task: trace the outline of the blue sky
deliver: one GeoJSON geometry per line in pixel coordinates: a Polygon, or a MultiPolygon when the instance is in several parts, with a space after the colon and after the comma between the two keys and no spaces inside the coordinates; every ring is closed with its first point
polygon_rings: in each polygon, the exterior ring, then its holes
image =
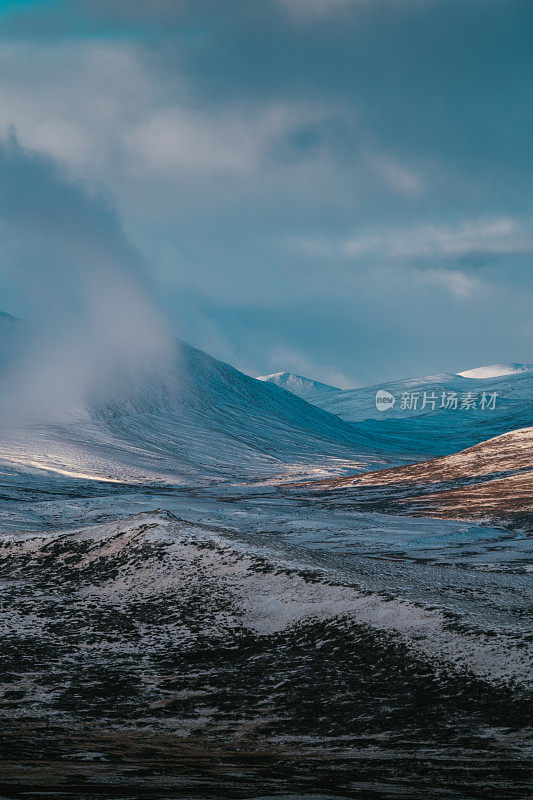
{"type": "MultiPolygon", "coordinates": [[[[34,236],[31,215],[5,236],[0,271],[1,307],[21,316],[33,316],[41,296],[17,266],[16,236],[24,240],[24,258],[38,262],[44,280],[53,267],[64,211],[42,185],[43,158],[61,181],[87,196],[106,232],[113,231],[150,287],[179,336],[252,374],[289,370],[343,386],[504,361],[533,361],[532,271],[533,5],[512,0],[73,0],[59,2],[0,2],[0,131],[4,139],[15,136],[28,161],[20,189],[57,216],[46,241],[34,236]]],[[[90,252],[95,219],[78,240],[90,252]]]]}

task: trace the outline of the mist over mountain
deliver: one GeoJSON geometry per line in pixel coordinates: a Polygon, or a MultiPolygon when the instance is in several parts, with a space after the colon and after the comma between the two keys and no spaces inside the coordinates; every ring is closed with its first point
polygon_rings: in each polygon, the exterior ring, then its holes
{"type": "MultiPolygon", "coordinates": [[[[3,247],[6,254],[7,275],[13,287],[22,295],[32,323],[25,326],[17,362],[11,361],[9,375],[5,375],[0,403],[0,425],[18,422],[57,419],[80,412],[91,397],[130,392],[150,381],[158,383],[173,363],[171,339],[165,319],[152,296],[139,256],[124,236],[116,213],[104,197],[90,192],[82,184],[71,181],[50,159],[22,147],[13,133],[0,139],[0,212],[3,222],[3,247]],[[29,220],[32,226],[32,238],[24,235],[29,220]]],[[[18,324],[4,316],[2,330],[14,332],[18,324]]]]}
{"type": "MultiPolygon", "coordinates": [[[[173,344],[174,360],[167,372],[144,376],[131,384],[107,385],[103,393],[89,392],[81,406],[70,406],[68,414],[50,419],[34,417],[30,428],[21,420],[4,427],[3,462],[22,466],[27,463],[45,470],[125,480],[148,480],[189,482],[194,478],[201,482],[234,478],[293,477],[309,469],[327,472],[397,462],[401,456],[380,453],[373,441],[337,416],[310,404],[277,386],[254,379],[177,339],[173,344]]],[[[9,372],[4,384],[13,389],[9,372]]]]}

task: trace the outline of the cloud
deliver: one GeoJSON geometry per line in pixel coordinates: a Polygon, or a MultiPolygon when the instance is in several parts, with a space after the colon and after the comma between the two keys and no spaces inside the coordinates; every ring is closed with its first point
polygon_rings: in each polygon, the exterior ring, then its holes
{"type": "Polygon", "coordinates": [[[415,197],[421,194],[425,186],[425,182],[422,176],[410,168],[394,159],[386,154],[370,153],[367,158],[370,168],[374,170],[378,176],[381,176],[391,191],[407,198],[415,197]]]}
{"type": "MultiPolygon", "coordinates": [[[[137,31],[156,31],[167,33],[169,29],[175,31],[189,19],[192,11],[201,17],[229,16],[233,13],[265,18],[264,14],[272,16],[274,11],[280,8],[295,20],[304,21],[318,20],[375,0],[215,0],[126,0],[69,0],[70,12],[61,1],[54,3],[37,3],[17,8],[17,3],[6,10],[12,22],[9,30],[22,34],[52,35],[77,33],[81,20],[90,30],[137,31]]],[[[390,3],[399,0],[385,0],[390,3]]]]}
{"type": "MultiPolygon", "coordinates": [[[[529,30],[531,12],[508,3],[384,0],[321,2],[314,0],[108,0],[27,5],[25,14],[4,21],[0,50],[0,131],[14,124],[23,147],[54,159],[68,184],[83,181],[82,193],[93,198],[103,190],[118,210],[137,272],[146,267],[168,312],[179,321],[179,335],[255,373],[272,371],[266,362],[277,347],[302,355],[310,370],[328,365],[360,380],[379,380],[392,367],[398,375],[424,368],[415,364],[423,349],[428,370],[459,352],[461,361],[527,360],[531,279],[531,124],[524,114],[531,87],[531,51],[520,31],[529,30]],[[448,335],[452,317],[458,333],[455,340],[448,335]]],[[[0,273],[0,293],[9,311],[13,294],[0,273]]]]}
{"type": "Polygon", "coordinates": [[[359,8],[380,7],[382,12],[386,13],[391,6],[403,5],[408,6],[419,6],[421,10],[430,3],[446,2],[449,0],[274,0],[287,10],[294,19],[303,22],[319,22],[328,17],[341,18],[343,14],[351,9],[359,8]]]}
{"type": "Polygon", "coordinates": [[[130,43],[104,43],[96,41],[85,43],[60,42],[55,45],[32,43],[0,44],[0,66],[3,76],[0,92],[0,130],[13,124],[21,141],[25,146],[51,156],[63,165],[73,168],[78,176],[113,171],[112,160],[120,166],[120,153],[125,132],[138,120],[143,119],[152,105],[153,85],[141,64],[137,47],[130,43]]]}
{"type": "Polygon", "coordinates": [[[163,197],[167,208],[184,194],[184,184],[173,180],[195,181],[192,190],[221,191],[220,175],[235,176],[234,197],[265,191],[322,203],[327,193],[329,204],[372,195],[416,199],[425,191],[427,180],[409,162],[400,160],[384,148],[372,147],[371,138],[358,122],[357,110],[328,100],[288,97],[284,87],[266,97],[259,92],[256,99],[238,98],[223,102],[218,98],[199,99],[191,75],[180,65],[167,72],[150,51],[134,41],[89,40],[78,42],[0,44],[0,131],[13,124],[23,145],[51,156],[69,170],[71,176],[106,185],[127,205],[138,195],[163,197]]]}
{"type": "Polygon", "coordinates": [[[299,19],[319,19],[325,16],[338,13],[356,5],[360,0],[278,0],[293,16],[299,19]]]}
{"type": "Polygon", "coordinates": [[[278,345],[269,352],[265,362],[270,373],[288,371],[317,380],[341,389],[356,388],[357,384],[340,370],[335,367],[319,363],[296,348],[286,345],[278,345]]]}
{"type": "Polygon", "coordinates": [[[118,21],[122,22],[135,21],[149,22],[155,20],[163,24],[180,19],[188,3],[187,0],[79,0],[79,7],[89,16],[104,18],[110,21],[118,21]]]}
{"type": "Polygon", "coordinates": [[[524,221],[508,217],[496,217],[466,220],[455,225],[423,224],[406,229],[387,228],[360,235],[350,236],[336,240],[319,239],[305,239],[297,241],[297,247],[310,254],[326,256],[334,255],[357,259],[370,256],[377,257],[391,257],[397,259],[461,259],[473,254],[489,256],[500,256],[533,253],[533,237],[524,221]]]}
{"type": "Polygon", "coordinates": [[[459,299],[466,299],[475,295],[476,291],[480,290],[481,286],[480,282],[475,278],[460,271],[454,270],[431,269],[424,271],[418,271],[414,273],[417,280],[434,286],[443,288],[454,296],[459,299]]]}
{"type": "Polygon", "coordinates": [[[45,419],[71,413],[81,413],[89,401],[101,402],[145,390],[145,382],[149,379],[159,383],[172,367],[171,341],[164,321],[150,294],[139,256],[125,238],[116,213],[102,197],[91,195],[80,185],[69,182],[51,160],[22,148],[12,133],[0,141],[0,223],[2,227],[2,265],[8,279],[24,298],[25,307],[34,324],[28,331],[29,347],[24,363],[3,387],[0,411],[2,420],[45,419]]]}
{"type": "Polygon", "coordinates": [[[157,170],[175,169],[202,175],[228,171],[246,171],[258,168],[276,139],[283,136],[300,123],[305,111],[292,109],[287,106],[281,104],[268,106],[247,112],[240,108],[209,112],[192,109],[185,106],[155,110],[148,120],[142,122],[124,135],[124,142],[132,157],[157,170]]]}
{"type": "Polygon", "coordinates": [[[467,220],[456,226],[428,225],[415,228],[402,234],[398,234],[390,239],[392,254],[404,257],[430,257],[434,256],[461,257],[476,252],[485,253],[489,255],[503,255],[533,252],[533,237],[525,230],[520,221],[507,217],[498,217],[494,218],[467,220]]]}
{"type": "MultiPolygon", "coordinates": [[[[166,81],[141,47],[131,42],[90,42],[76,43],[63,42],[52,46],[32,43],[0,44],[0,68],[4,76],[0,89],[0,130],[14,124],[20,139],[26,146],[47,154],[71,169],[73,175],[82,175],[89,180],[99,179],[121,190],[129,180],[160,180],[162,171],[182,172],[205,180],[222,172],[280,170],[276,162],[280,151],[294,151],[293,157],[314,161],[316,153],[306,151],[302,154],[292,142],[305,130],[319,126],[331,116],[332,110],[327,105],[289,101],[283,98],[260,99],[255,102],[199,103],[186,74],[173,71],[172,81],[166,81]]],[[[324,146],[317,157],[323,158],[328,148],[324,146]]]]}
{"type": "Polygon", "coordinates": [[[227,116],[211,124],[204,115],[192,113],[181,109],[172,109],[154,113],[148,121],[142,123],[126,134],[125,143],[133,158],[157,170],[184,170],[194,172],[201,172],[245,170],[254,166],[257,154],[254,144],[246,134],[239,119],[232,119],[227,116]]]}

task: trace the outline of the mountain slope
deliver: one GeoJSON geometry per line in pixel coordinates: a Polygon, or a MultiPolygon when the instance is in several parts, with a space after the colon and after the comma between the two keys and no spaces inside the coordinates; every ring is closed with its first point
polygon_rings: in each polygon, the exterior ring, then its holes
{"type": "MultiPolygon", "coordinates": [[[[192,483],[231,480],[252,481],[304,477],[327,477],[452,453],[509,430],[533,424],[533,371],[525,371],[482,381],[454,375],[441,375],[352,390],[340,390],[286,373],[275,381],[254,379],[182,342],[176,343],[176,370],[132,393],[95,398],[66,419],[3,432],[2,463],[25,473],[43,469],[63,477],[117,481],[192,483]],[[478,391],[481,386],[498,394],[495,409],[427,411],[401,409],[399,399],[393,411],[377,412],[374,399],[378,388],[386,388],[400,398],[403,392],[432,393],[478,391]],[[315,394],[312,404],[279,386],[280,382],[315,394]]],[[[26,327],[7,315],[0,330],[0,352],[5,352],[7,363],[14,360],[26,327]]]]}
{"type": "Polygon", "coordinates": [[[433,455],[447,455],[503,433],[533,424],[533,365],[515,363],[477,368],[456,374],[446,373],[399,380],[355,389],[337,390],[306,378],[286,372],[260,378],[280,385],[317,406],[353,424],[360,435],[373,441],[377,449],[386,452],[391,451],[418,459],[433,455]],[[376,395],[381,391],[394,395],[394,403],[377,408],[376,395]]]}
{"type": "Polygon", "coordinates": [[[335,394],[330,394],[315,401],[321,407],[338,415],[345,420],[354,422],[369,419],[404,419],[412,417],[424,416],[440,408],[442,401],[442,392],[457,393],[460,408],[462,395],[471,392],[478,395],[478,402],[483,391],[487,394],[497,393],[496,406],[507,405],[510,401],[533,400],[533,368],[497,376],[484,378],[468,377],[450,373],[445,373],[400,380],[356,389],[340,390],[335,394]],[[384,390],[394,395],[396,402],[392,408],[382,411],[376,408],[376,393],[380,390],[384,390]],[[415,394],[416,403],[402,404],[402,396],[415,394]],[[435,394],[435,410],[429,403],[435,394]],[[424,392],[426,392],[427,403],[424,409],[424,392]]]}
{"type": "Polygon", "coordinates": [[[258,381],[182,342],[176,344],[176,372],[134,394],[93,399],[84,410],[63,421],[6,431],[3,437],[2,461],[24,470],[44,469],[70,477],[95,478],[118,481],[157,481],[181,483],[244,479],[253,480],[284,476],[335,474],[347,469],[363,469],[399,461],[378,456],[371,440],[337,417],[270,383],[258,381]]]}
{"type": "Polygon", "coordinates": [[[354,425],[360,434],[371,438],[384,450],[424,455],[447,455],[506,432],[533,425],[533,369],[524,370],[489,378],[470,378],[452,374],[441,374],[397,381],[353,390],[342,390],[334,394],[315,398],[314,403],[354,425]],[[394,406],[384,411],[376,409],[376,395],[381,389],[395,396],[394,406]],[[468,398],[473,398],[473,404],[468,408],[468,398]],[[448,403],[449,408],[440,408],[448,403]]]}
{"type": "Polygon", "coordinates": [[[478,519],[509,522],[533,530],[533,426],[504,434],[452,455],[414,464],[366,473],[364,475],[319,481],[307,485],[311,488],[348,490],[343,499],[344,503],[352,501],[358,506],[392,512],[401,511],[451,519],[478,519]]]}

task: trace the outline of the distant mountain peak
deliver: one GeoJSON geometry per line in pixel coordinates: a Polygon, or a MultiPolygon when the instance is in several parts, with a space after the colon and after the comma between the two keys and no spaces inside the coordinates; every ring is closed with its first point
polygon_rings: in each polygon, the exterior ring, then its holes
{"type": "Polygon", "coordinates": [[[285,371],[257,377],[257,380],[272,383],[308,401],[324,395],[341,391],[337,388],[290,372],[285,371]]]}
{"type": "Polygon", "coordinates": [[[496,364],[474,368],[457,373],[459,376],[467,378],[475,378],[480,379],[501,377],[528,371],[533,369],[533,364],[513,363],[508,364],[496,364]]]}

